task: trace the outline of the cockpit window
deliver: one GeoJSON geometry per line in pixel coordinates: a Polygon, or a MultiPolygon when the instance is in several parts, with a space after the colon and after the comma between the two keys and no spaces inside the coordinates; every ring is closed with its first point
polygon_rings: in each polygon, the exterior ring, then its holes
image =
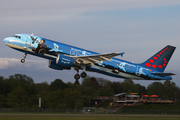
{"type": "Polygon", "coordinates": [[[21,37],[17,35],[16,35],[11,36],[19,39],[21,39],[21,37]]]}

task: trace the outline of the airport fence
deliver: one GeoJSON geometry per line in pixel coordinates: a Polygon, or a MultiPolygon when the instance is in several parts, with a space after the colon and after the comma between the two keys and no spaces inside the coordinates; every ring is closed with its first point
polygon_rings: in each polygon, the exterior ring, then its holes
{"type": "Polygon", "coordinates": [[[156,109],[152,110],[140,109],[121,109],[117,111],[115,111],[112,109],[109,110],[105,109],[104,110],[99,108],[89,109],[55,109],[57,108],[53,109],[47,108],[46,109],[42,108],[0,108],[0,113],[68,113],[66,114],[75,113],[79,113],[86,114],[90,113],[97,114],[164,114],[162,115],[171,114],[180,114],[180,110],[169,110],[165,109],[167,110],[159,109],[160,110],[156,109]]]}

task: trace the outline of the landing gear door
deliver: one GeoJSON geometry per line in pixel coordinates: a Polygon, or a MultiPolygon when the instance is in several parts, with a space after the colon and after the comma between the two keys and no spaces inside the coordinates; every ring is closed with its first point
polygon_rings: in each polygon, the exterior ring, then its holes
{"type": "Polygon", "coordinates": [[[27,36],[26,43],[26,45],[32,46],[31,45],[32,40],[30,36],[27,36]]]}

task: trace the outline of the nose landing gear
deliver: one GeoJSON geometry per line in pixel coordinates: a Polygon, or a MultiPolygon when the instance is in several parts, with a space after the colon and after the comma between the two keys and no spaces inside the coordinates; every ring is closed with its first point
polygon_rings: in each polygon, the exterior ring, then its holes
{"type": "Polygon", "coordinates": [[[26,59],[27,54],[25,52],[23,56],[24,58],[24,59],[21,59],[21,63],[24,63],[25,62],[25,57],[26,59]]]}

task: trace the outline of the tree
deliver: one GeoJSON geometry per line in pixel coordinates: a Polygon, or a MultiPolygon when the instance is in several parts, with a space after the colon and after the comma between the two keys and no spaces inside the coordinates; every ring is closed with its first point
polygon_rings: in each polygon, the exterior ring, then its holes
{"type": "Polygon", "coordinates": [[[82,91],[85,96],[92,96],[90,97],[97,95],[97,91],[99,90],[99,85],[96,79],[97,78],[92,77],[88,77],[84,79],[83,78],[82,85],[82,91]]]}
{"type": "Polygon", "coordinates": [[[101,89],[100,87],[99,94],[99,96],[113,96],[114,95],[114,91],[111,85],[111,82],[109,81],[105,81],[104,85],[101,89]]]}
{"type": "Polygon", "coordinates": [[[61,79],[57,79],[53,82],[51,82],[50,87],[51,92],[52,91],[55,91],[59,89],[63,90],[67,88],[66,82],[65,84],[61,79]]]}
{"type": "Polygon", "coordinates": [[[64,90],[64,100],[66,101],[64,101],[68,107],[69,108],[74,108],[76,104],[76,107],[80,107],[81,105],[78,104],[83,101],[83,95],[78,89],[74,89],[68,88],[64,90]]]}
{"type": "Polygon", "coordinates": [[[116,94],[124,92],[123,91],[122,84],[119,82],[112,82],[112,87],[115,95],[116,94]]]}
{"type": "Polygon", "coordinates": [[[40,93],[48,91],[49,87],[48,83],[47,82],[44,82],[40,83],[36,83],[36,85],[37,93],[40,94],[40,93]]]}
{"type": "Polygon", "coordinates": [[[123,83],[122,81],[122,84],[123,92],[129,93],[133,92],[133,93],[138,91],[136,89],[134,83],[131,79],[125,79],[123,83]]]}
{"type": "Polygon", "coordinates": [[[164,85],[162,83],[158,82],[155,82],[153,83],[149,85],[148,84],[147,91],[149,95],[153,95],[153,94],[157,95],[162,98],[163,98],[164,92],[164,85]]]}
{"type": "Polygon", "coordinates": [[[178,86],[177,88],[175,83],[168,80],[167,79],[164,83],[164,93],[163,98],[166,99],[173,99],[174,100],[175,99],[175,95],[178,90],[178,86]]]}
{"type": "Polygon", "coordinates": [[[147,94],[147,90],[146,90],[145,86],[141,86],[140,84],[135,84],[135,87],[136,91],[139,95],[146,94],[147,94]]]}
{"type": "Polygon", "coordinates": [[[27,108],[28,107],[27,100],[28,102],[28,97],[26,92],[23,87],[19,86],[17,88],[12,91],[12,92],[7,95],[7,100],[10,107],[15,108],[27,108]]]}
{"type": "Polygon", "coordinates": [[[64,103],[64,95],[63,90],[59,89],[55,91],[50,91],[45,94],[45,95],[41,97],[42,101],[42,107],[49,108],[58,108],[56,107],[60,108],[60,104],[64,103]]]}

